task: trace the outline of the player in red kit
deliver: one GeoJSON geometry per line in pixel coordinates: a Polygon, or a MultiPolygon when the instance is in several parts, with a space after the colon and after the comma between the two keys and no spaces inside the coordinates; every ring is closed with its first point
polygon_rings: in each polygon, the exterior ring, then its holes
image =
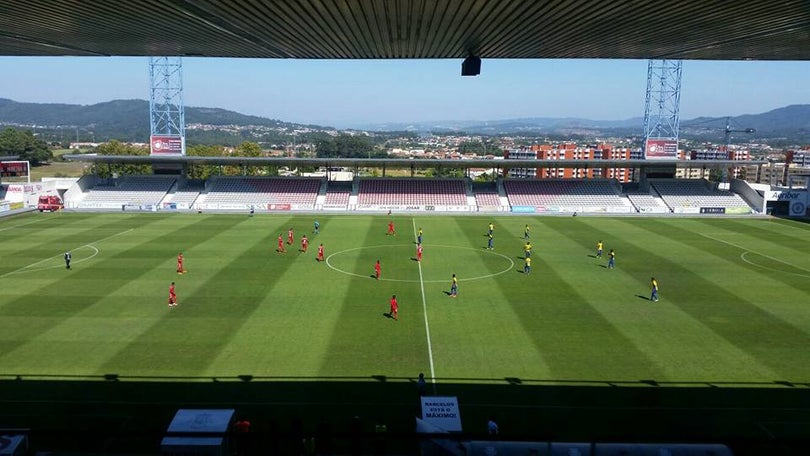
{"type": "Polygon", "coordinates": [[[416,258],[418,262],[421,262],[422,258],[423,250],[423,248],[421,244],[419,244],[417,245],[416,254],[416,258]]]}
{"type": "Polygon", "coordinates": [[[280,234],[277,241],[277,250],[275,250],[279,253],[286,253],[286,250],[284,246],[282,235],[280,234]]]}
{"type": "Polygon", "coordinates": [[[377,260],[374,266],[375,277],[378,281],[379,280],[381,273],[381,269],[380,260],[377,260]]]}
{"type": "Polygon", "coordinates": [[[303,235],[301,239],[301,251],[305,253],[306,253],[308,248],[308,238],[305,236],[307,235],[303,235]]]}
{"type": "Polygon", "coordinates": [[[288,238],[287,242],[290,246],[291,245],[294,243],[294,233],[293,228],[290,228],[288,231],[288,238]]]}
{"type": "Polygon", "coordinates": [[[398,320],[398,305],[396,297],[396,295],[392,295],[392,297],[390,301],[390,311],[389,316],[395,320],[398,320]]]}
{"type": "Polygon", "coordinates": [[[387,235],[395,235],[394,221],[389,221],[387,235]]]}
{"type": "Polygon", "coordinates": [[[183,263],[184,259],[181,251],[178,255],[177,260],[177,272],[178,274],[182,274],[186,272],[184,269],[183,263]]]}
{"type": "Polygon", "coordinates": [[[177,306],[177,298],[175,290],[175,282],[171,282],[169,289],[168,307],[172,307],[177,306]]]}
{"type": "Polygon", "coordinates": [[[320,244],[318,248],[317,261],[324,261],[324,249],[323,244],[320,244]]]}

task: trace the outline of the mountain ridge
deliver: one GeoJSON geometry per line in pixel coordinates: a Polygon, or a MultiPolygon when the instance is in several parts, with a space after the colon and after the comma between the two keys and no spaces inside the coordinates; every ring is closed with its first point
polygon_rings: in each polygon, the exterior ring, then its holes
{"type": "MultiPolygon", "coordinates": [[[[146,139],[149,131],[149,102],[141,99],[114,100],[88,105],[57,103],[28,103],[0,97],[0,124],[31,126],[46,128],[70,128],[93,129],[97,136],[146,139]]],[[[527,134],[542,136],[556,134],[600,136],[641,136],[643,119],[639,117],[620,120],[596,120],[577,117],[523,117],[519,118],[479,121],[458,121],[394,122],[359,125],[344,130],[441,132],[492,135],[527,134]]],[[[755,114],[746,114],[730,117],[733,130],[756,129],[753,134],[734,132],[732,137],[745,141],[764,138],[784,138],[810,141],[810,104],[794,104],[755,114]]],[[[295,123],[240,113],[220,108],[190,106],[185,108],[186,125],[199,124],[216,126],[265,127],[279,129],[309,128],[323,130],[337,130],[333,127],[295,123]]],[[[692,137],[707,140],[723,138],[726,118],[702,116],[680,121],[680,133],[682,137],[692,137]]]]}

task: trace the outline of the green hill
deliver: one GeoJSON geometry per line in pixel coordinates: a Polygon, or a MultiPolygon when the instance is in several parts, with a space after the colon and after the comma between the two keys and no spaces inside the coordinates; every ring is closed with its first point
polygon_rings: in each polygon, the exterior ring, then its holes
{"type": "MultiPolygon", "coordinates": [[[[0,124],[35,126],[39,129],[50,130],[73,130],[92,131],[95,138],[99,140],[113,138],[125,140],[147,141],[149,133],[149,103],[145,100],[117,100],[89,105],[78,105],[47,103],[30,103],[18,102],[8,99],[0,99],[0,124]]],[[[231,126],[257,126],[275,128],[329,128],[297,124],[262,117],[246,115],[224,109],[201,107],[185,107],[186,124],[197,124],[231,126]]]]}

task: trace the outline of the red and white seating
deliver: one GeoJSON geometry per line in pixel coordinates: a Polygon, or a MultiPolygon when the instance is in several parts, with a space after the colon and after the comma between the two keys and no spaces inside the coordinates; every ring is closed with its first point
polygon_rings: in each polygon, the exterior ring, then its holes
{"type": "Polygon", "coordinates": [[[217,205],[252,205],[263,206],[269,204],[314,205],[321,185],[321,179],[303,178],[251,178],[243,177],[237,178],[221,177],[215,179],[209,189],[205,199],[205,205],[211,207],[217,205]]]}
{"type": "Polygon", "coordinates": [[[464,181],[459,179],[438,180],[426,179],[360,179],[358,198],[358,205],[392,205],[415,206],[429,205],[442,206],[467,206],[466,192],[464,181]]]}
{"type": "Polygon", "coordinates": [[[552,179],[520,180],[504,180],[504,186],[511,206],[528,206],[541,207],[551,210],[558,208],[565,211],[572,210],[608,212],[632,212],[633,208],[629,201],[620,194],[617,186],[612,180],[604,179],[573,180],[563,179],[552,179]]]}
{"type": "Polygon", "coordinates": [[[347,191],[338,190],[338,191],[327,190],[325,197],[324,204],[327,205],[339,205],[346,206],[348,205],[351,192],[347,191]]]}
{"type": "Polygon", "coordinates": [[[478,207],[496,207],[501,205],[499,194],[495,191],[486,191],[484,192],[478,192],[474,193],[475,200],[478,207]]]}

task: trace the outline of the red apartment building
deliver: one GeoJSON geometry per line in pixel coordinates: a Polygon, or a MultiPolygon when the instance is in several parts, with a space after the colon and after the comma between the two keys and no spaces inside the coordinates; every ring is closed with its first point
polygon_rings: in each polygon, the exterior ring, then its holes
{"type": "MultiPolygon", "coordinates": [[[[617,148],[610,144],[603,144],[581,147],[573,143],[550,145],[534,145],[529,148],[515,149],[503,151],[505,159],[569,160],[630,159],[632,150],[625,148],[617,148]]],[[[527,168],[515,168],[509,170],[508,176],[514,178],[607,178],[614,178],[622,182],[629,182],[632,176],[630,168],[610,168],[589,166],[580,168],[555,168],[549,167],[527,168]]]]}

